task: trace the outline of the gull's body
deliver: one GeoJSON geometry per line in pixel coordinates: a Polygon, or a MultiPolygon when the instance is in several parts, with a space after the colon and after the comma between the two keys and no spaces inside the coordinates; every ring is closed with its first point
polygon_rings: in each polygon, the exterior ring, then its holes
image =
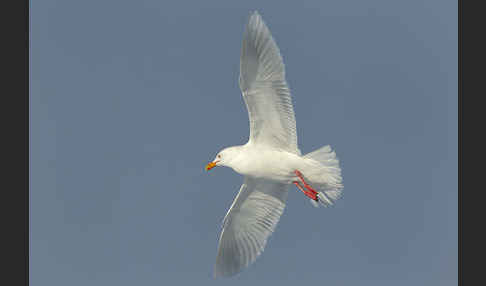
{"type": "Polygon", "coordinates": [[[245,30],[243,39],[240,63],[240,77],[239,82],[250,119],[250,135],[247,144],[225,148],[219,152],[214,161],[207,165],[208,170],[216,166],[228,166],[238,173],[244,175],[244,181],[238,194],[223,220],[223,228],[219,242],[215,270],[215,276],[233,276],[253,262],[263,252],[267,239],[274,230],[284,209],[289,187],[294,184],[310,198],[314,206],[318,206],[317,201],[323,205],[330,205],[341,196],[342,184],[341,171],[335,154],[328,145],[303,156],[298,147],[295,119],[289,90],[285,78],[285,69],[279,50],[268,29],[258,13],[254,12],[251,16],[245,30]]]}
{"type": "Polygon", "coordinates": [[[301,171],[311,183],[320,185],[325,184],[330,184],[332,179],[328,178],[321,173],[314,172],[315,169],[320,167],[315,160],[301,156],[297,154],[264,146],[249,144],[231,147],[238,151],[231,164],[228,166],[238,173],[247,176],[257,179],[264,179],[289,184],[298,179],[294,172],[296,170],[301,171]]]}
{"type": "Polygon", "coordinates": [[[241,146],[241,150],[235,159],[236,164],[231,164],[232,169],[238,173],[247,176],[285,183],[289,184],[296,177],[293,171],[299,168],[297,167],[303,164],[300,156],[289,152],[260,147],[249,144],[241,146]]]}

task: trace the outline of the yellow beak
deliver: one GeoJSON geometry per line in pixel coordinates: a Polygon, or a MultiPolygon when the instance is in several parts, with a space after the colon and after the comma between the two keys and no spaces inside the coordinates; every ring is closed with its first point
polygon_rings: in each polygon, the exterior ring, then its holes
{"type": "Polygon", "coordinates": [[[208,171],[216,166],[217,161],[213,161],[215,162],[211,162],[207,164],[205,168],[206,170],[207,171],[208,171]]]}

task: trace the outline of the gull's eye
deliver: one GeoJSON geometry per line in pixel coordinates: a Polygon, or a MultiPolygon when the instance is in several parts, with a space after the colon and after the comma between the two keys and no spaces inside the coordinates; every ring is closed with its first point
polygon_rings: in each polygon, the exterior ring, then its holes
{"type": "Polygon", "coordinates": [[[216,156],[219,158],[221,158],[221,155],[219,154],[216,156]]]}

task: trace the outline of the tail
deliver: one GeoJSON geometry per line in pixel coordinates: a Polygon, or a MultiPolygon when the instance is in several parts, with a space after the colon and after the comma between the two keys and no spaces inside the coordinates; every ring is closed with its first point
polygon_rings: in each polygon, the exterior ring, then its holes
{"type": "MultiPolygon", "coordinates": [[[[310,178],[313,186],[318,192],[318,200],[323,206],[333,205],[333,202],[341,198],[343,186],[342,182],[341,169],[339,166],[339,161],[334,152],[328,144],[318,149],[303,156],[306,160],[308,158],[313,170],[306,174],[306,177],[310,178]]],[[[318,206],[315,202],[311,200],[314,206],[318,206]]]]}

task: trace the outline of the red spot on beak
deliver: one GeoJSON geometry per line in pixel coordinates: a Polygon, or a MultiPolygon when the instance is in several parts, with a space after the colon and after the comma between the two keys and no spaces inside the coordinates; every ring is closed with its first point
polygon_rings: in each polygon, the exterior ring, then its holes
{"type": "Polygon", "coordinates": [[[213,161],[215,162],[211,162],[207,164],[205,168],[206,170],[207,171],[208,171],[216,166],[217,162],[218,161],[213,161]]]}

